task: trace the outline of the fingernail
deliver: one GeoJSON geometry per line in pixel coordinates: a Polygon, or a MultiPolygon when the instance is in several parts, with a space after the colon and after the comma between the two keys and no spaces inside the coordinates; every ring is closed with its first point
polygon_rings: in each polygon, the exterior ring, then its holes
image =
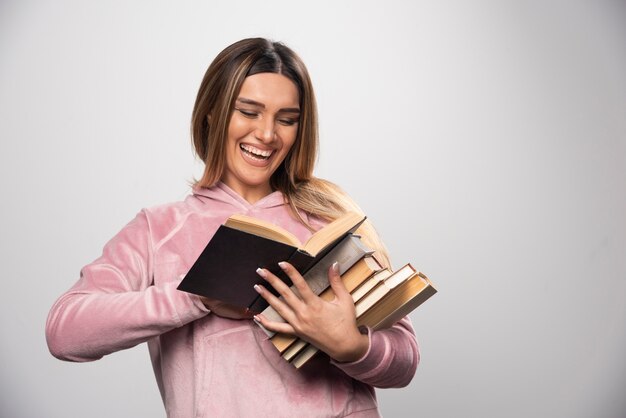
{"type": "Polygon", "coordinates": [[[256,271],[256,273],[260,276],[264,278],[266,278],[266,272],[261,268],[257,268],[256,271]]]}
{"type": "Polygon", "coordinates": [[[278,263],[279,267],[284,270],[286,267],[287,269],[287,263],[283,261],[282,261],[278,263]]]}
{"type": "Polygon", "coordinates": [[[258,285],[256,284],[253,286],[255,290],[257,293],[261,293],[262,291],[261,287],[258,285]]]}
{"type": "Polygon", "coordinates": [[[257,315],[255,315],[254,314],[253,319],[258,322],[259,320],[260,322],[259,316],[257,315]]]}
{"type": "Polygon", "coordinates": [[[338,262],[334,262],[332,265],[332,268],[335,273],[339,274],[339,266],[338,262]]]}

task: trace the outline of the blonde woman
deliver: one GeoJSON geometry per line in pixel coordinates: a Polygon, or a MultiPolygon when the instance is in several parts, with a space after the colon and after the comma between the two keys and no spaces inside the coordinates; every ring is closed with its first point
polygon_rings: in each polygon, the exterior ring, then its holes
{"type": "MultiPolygon", "coordinates": [[[[419,360],[417,344],[408,317],[381,332],[357,327],[353,302],[335,270],[329,270],[329,279],[337,296],[333,302],[326,302],[309,292],[299,273],[288,264],[280,265],[300,289],[300,297],[276,283],[276,278],[264,269],[258,273],[282,292],[284,302],[277,299],[259,285],[256,290],[289,321],[285,324],[273,323],[261,315],[256,318],[269,329],[295,334],[319,347],[327,356],[318,356],[299,371],[283,360],[264,333],[250,318],[233,319],[212,312],[208,300],[176,290],[180,277],[187,272],[212,234],[231,214],[242,213],[278,224],[304,241],[319,228],[348,210],[359,210],[352,200],[333,184],[312,176],[318,145],[316,105],[312,85],[304,64],[292,50],[280,43],[258,38],[241,40],[223,50],[210,65],[201,84],[192,116],[192,139],[198,156],[205,162],[205,171],[186,200],[143,210],[106,245],[100,257],[82,269],[79,281],[53,305],[45,328],[51,354],[63,360],[91,361],[147,341],[157,381],[168,417],[331,416],[380,417],[373,387],[399,387],[410,383],[419,360]]],[[[386,252],[371,225],[364,223],[359,232],[388,264],[386,252]]]]}

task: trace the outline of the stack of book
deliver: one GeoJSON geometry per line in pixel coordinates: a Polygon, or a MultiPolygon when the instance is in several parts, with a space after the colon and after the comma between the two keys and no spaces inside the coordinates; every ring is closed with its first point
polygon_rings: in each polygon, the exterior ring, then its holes
{"type": "MultiPolygon", "coordinates": [[[[436,290],[428,278],[409,264],[394,272],[387,268],[384,268],[374,255],[366,255],[358,261],[341,276],[345,286],[352,296],[355,306],[358,326],[368,326],[375,330],[389,327],[407,315],[430,297],[435,294],[436,290]]],[[[291,362],[296,368],[300,368],[319,351],[316,347],[292,335],[276,333],[266,330],[271,342],[277,349],[285,360],[291,362]]],[[[271,306],[262,311],[264,315],[274,320],[281,320],[271,306]]],[[[335,295],[329,286],[319,296],[325,300],[332,300],[335,295]]]]}
{"type": "MultiPolygon", "coordinates": [[[[354,299],[358,325],[368,326],[375,330],[389,327],[412,311],[437,292],[428,278],[409,264],[395,271],[386,268],[376,259],[376,254],[362,243],[359,236],[354,233],[366,217],[353,212],[349,212],[318,231],[304,244],[286,230],[267,222],[242,215],[233,215],[218,230],[180,284],[177,289],[205,296],[206,300],[215,303],[213,312],[230,317],[248,317],[259,312],[272,321],[284,321],[271,306],[253,290],[253,284],[262,284],[272,292],[279,294],[256,274],[256,268],[261,267],[267,269],[282,279],[287,285],[292,285],[289,279],[276,264],[281,261],[288,261],[301,273],[313,292],[325,300],[333,300],[334,294],[328,283],[328,271],[333,262],[338,262],[340,275],[344,284],[354,299]]],[[[284,359],[298,368],[302,366],[318,352],[317,348],[294,336],[265,330],[274,346],[278,349],[284,359]]]]}

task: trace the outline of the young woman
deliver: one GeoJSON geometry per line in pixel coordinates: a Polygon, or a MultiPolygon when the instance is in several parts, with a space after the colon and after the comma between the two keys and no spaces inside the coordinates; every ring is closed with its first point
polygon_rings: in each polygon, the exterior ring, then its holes
{"type": "MultiPolygon", "coordinates": [[[[192,117],[192,136],[197,154],[205,163],[205,172],[186,200],[143,210],[104,247],[102,256],[82,269],[79,281],[53,305],[46,326],[47,341],[53,356],[70,361],[89,361],[147,341],[159,388],[169,417],[242,416],[304,417],[329,416],[379,417],[373,387],[399,387],[410,383],[419,360],[417,344],[408,317],[388,329],[377,331],[357,327],[353,302],[334,269],[329,270],[329,279],[337,297],[328,303],[315,296],[292,266],[280,263],[299,290],[298,297],[266,270],[257,271],[285,297],[282,302],[259,285],[256,290],[289,321],[284,324],[272,323],[261,315],[256,318],[269,329],[295,334],[317,345],[327,356],[318,356],[299,371],[283,360],[261,329],[251,319],[233,319],[223,315],[205,299],[176,290],[180,277],[187,272],[214,232],[232,214],[241,213],[278,224],[304,241],[317,229],[348,210],[359,208],[335,185],[312,176],[317,149],[317,116],[313,90],[306,68],[295,53],[282,44],[258,38],[241,40],[222,51],[209,67],[200,87],[192,117]]],[[[364,224],[359,231],[388,263],[383,246],[370,224],[364,224]]]]}

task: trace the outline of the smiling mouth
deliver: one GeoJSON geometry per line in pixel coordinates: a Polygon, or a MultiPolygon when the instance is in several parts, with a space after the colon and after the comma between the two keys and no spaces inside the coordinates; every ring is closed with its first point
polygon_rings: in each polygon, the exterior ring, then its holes
{"type": "Polygon", "coordinates": [[[271,156],[274,150],[262,150],[247,144],[240,144],[240,149],[249,157],[256,160],[260,161],[264,161],[268,160],[271,156]]]}

